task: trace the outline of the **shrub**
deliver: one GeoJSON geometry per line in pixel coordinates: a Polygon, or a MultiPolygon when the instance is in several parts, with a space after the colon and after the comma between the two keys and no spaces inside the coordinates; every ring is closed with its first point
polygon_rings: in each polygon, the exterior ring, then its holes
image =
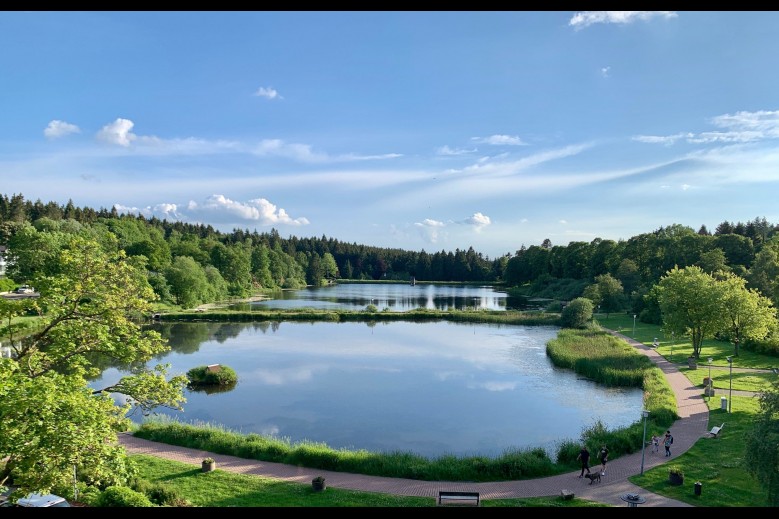
{"type": "Polygon", "coordinates": [[[207,366],[201,366],[191,369],[187,372],[187,376],[191,385],[197,386],[202,385],[213,385],[228,386],[237,383],[237,375],[233,369],[225,365],[221,365],[219,371],[209,371],[207,366]]]}
{"type": "Polygon", "coordinates": [[[186,507],[191,505],[187,500],[180,496],[180,494],[175,490],[162,483],[149,481],[144,479],[137,479],[129,486],[134,490],[147,496],[150,501],[154,504],[160,506],[186,507]]]}
{"type": "Polygon", "coordinates": [[[561,314],[561,324],[563,327],[574,328],[584,328],[591,319],[592,318],[593,304],[589,299],[580,297],[573,300],[567,305],[566,305],[561,314]]]}
{"type": "Polygon", "coordinates": [[[103,507],[150,507],[154,506],[153,504],[145,494],[136,491],[129,487],[122,487],[112,486],[105,489],[100,496],[98,502],[98,506],[103,507]]]}

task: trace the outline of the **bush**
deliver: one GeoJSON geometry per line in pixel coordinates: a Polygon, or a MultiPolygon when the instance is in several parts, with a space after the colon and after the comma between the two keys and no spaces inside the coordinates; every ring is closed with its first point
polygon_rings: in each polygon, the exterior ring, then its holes
{"type": "Polygon", "coordinates": [[[191,369],[186,373],[190,384],[195,386],[206,385],[213,385],[228,386],[237,383],[237,373],[231,368],[221,364],[219,371],[209,371],[207,366],[201,366],[191,369]]]}
{"type": "Polygon", "coordinates": [[[589,299],[579,297],[570,302],[563,310],[561,314],[561,326],[571,328],[584,328],[592,318],[593,304],[589,299]]]}
{"type": "Polygon", "coordinates": [[[176,490],[169,487],[162,483],[156,482],[152,482],[142,479],[137,479],[129,486],[134,490],[147,496],[152,503],[159,506],[170,506],[174,507],[191,506],[191,504],[179,494],[176,490]]]}
{"type": "Polygon", "coordinates": [[[105,489],[98,500],[98,506],[103,507],[152,507],[154,505],[145,494],[136,491],[128,487],[122,487],[112,486],[105,489]]]}

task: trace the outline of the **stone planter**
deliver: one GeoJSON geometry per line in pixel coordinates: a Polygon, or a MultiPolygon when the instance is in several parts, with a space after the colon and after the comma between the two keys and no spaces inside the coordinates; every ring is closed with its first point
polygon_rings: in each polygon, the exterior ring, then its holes
{"type": "Polygon", "coordinates": [[[210,472],[214,470],[215,468],[215,461],[204,461],[202,462],[202,466],[201,468],[202,472],[210,472]]]}
{"type": "Polygon", "coordinates": [[[674,473],[669,473],[669,482],[671,485],[678,486],[682,485],[684,480],[684,476],[680,474],[674,473]]]}
{"type": "Polygon", "coordinates": [[[697,369],[697,359],[693,356],[689,357],[687,358],[688,366],[690,369],[697,369]]]}
{"type": "Polygon", "coordinates": [[[321,477],[317,477],[312,480],[312,487],[314,491],[321,491],[325,489],[326,487],[325,479],[321,477]]]}

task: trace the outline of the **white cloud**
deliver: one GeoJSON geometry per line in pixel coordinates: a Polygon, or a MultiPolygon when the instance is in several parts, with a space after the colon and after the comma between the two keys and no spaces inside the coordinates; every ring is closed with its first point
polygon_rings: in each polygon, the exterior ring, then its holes
{"type": "Polygon", "coordinates": [[[691,133],[677,133],[677,134],[666,136],[661,136],[641,135],[632,137],[632,140],[645,143],[651,143],[662,144],[668,146],[673,145],[677,141],[681,139],[685,139],[689,140],[695,136],[691,133]]]}
{"type": "Polygon", "coordinates": [[[121,204],[114,204],[114,208],[121,214],[141,214],[147,217],[157,216],[158,217],[170,220],[178,220],[182,219],[183,215],[179,214],[177,209],[177,205],[172,203],[163,203],[152,206],[148,206],[141,208],[130,206],[125,206],[121,204]]]}
{"type": "Polygon", "coordinates": [[[44,130],[44,134],[46,137],[51,139],[58,138],[75,133],[80,133],[80,129],[78,126],[59,120],[52,120],[44,130]]]}
{"type": "Polygon", "coordinates": [[[345,162],[372,160],[382,160],[400,157],[403,155],[394,153],[375,155],[361,155],[352,153],[332,156],[325,153],[313,152],[311,145],[296,143],[287,143],[280,139],[264,139],[251,151],[258,156],[276,156],[291,159],[297,161],[308,163],[345,162]]]}
{"type": "Polygon", "coordinates": [[[117,118],[115,121],[103,127],[97,134],[97,138],[112,144],[116,144],[125,147],[127,147],[138,137],[131,132],[134,125],[133,121],[122,118],[117,118]]]}
{"type": "Polygon", "coordinates": [[[436,150],[436,154],[441,155],[450,156],[467,154],[476,152],[477,150],[476,148],[472,149],[454,148],[450,148],[448,145],[444,145],[436,150]]]}
{"type": "Polygon", "coordinates": [[[491,224],[491,219],[487,216],[479,212],[478,212],[463,220],[462,223],[473,226],[478,233],[485,227],[491,224]]]}
{"type": "Polygon", "coordinates": [[[414,224],[415,226],[428,227],[444,227],[445,223],[443,222],[431,219],[425,219],[421,222],[418,222],[414,224]]]}
{"type": "Polygon", "coordinates": [[[414,223],[414,225],[418,228],[423,239],[430,243],[435,244],[443,237],[442,229],[447,225],[443,222],[431,219],[424,219],[423,221],[414,223]]]}
{"type": "Polygon", "coordinates": [[[677,17],[677,13],[673,11],[584,11],[576,13],[570,20],[569,25],[579,29],[595,24],[600,23],[629,24],[638,21],[646,21],[658,17],[667,19],[677,17]]]}
{"type": "Polygon", "coordinates": [[[708,121],[713,125],[724,130],[697,133],[679,133],[667,136],[636,136],[631,139],[641,142],[670,145],[681,139],[685,139],[689,143],[703,144],[712,143],[743,143],[754,142],[767,139],[779,139],[779,111],[759,111],[753,112],[741,111],[734,114],[725,114],[713,117],[708,121]]]}
{"type": "Polygon", "coordinates": [[[512,136],[506,135],[496,134],[488,137],[474,137],[470,140],[480,143],[492,145],[527,145],[517,136],[512,136]]]}
{"type": "Polygon", "coordinates": [[[231,200],[220,194],[210,195],[201,205],[191,200],[188,204],[188,210],[200,213],[207,213],[211,219],[229,219],[229,217],[237,217],[242,220],[253,221],[257,222],[261,225],[272,225],[283,224],[296,226],[310,224],[306,217],[294,218],[290,217],[284,209],[280,208],[263,198],[254,199],[244,203],[231,200]]]}
{"type": "Polygon", "coordinates": [[[567,225],[568,222],[566,220],[562,219],[557,222],[563,225],[567,225]]]}
{"type": "Polygon", "coordinates": [[[605,77],[609,77],[610,75],[610,66],[605,66],[607,67],[602,67],[600,70],[602,76],[605,77]]]}
{"type": "Polygon", "coordinates": [[[254,96],[263,97],[270,99],[284,99],[274,88],[268,87],[260,87],[254,94],[254,96]]]}

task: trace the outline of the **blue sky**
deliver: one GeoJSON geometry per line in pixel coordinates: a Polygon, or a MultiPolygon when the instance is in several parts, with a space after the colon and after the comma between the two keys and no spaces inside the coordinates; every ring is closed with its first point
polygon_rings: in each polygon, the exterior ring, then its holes
{"type": "Polygon", "coordinates": [[[41,12],[0,11],[0,193],[100,207],[213,226],[219,229],[278,230],[283,237],[331,237],[345,242],[429,252],[472,248],[492,258],[550,239],[555,246],[598,238],[620,240],[675,223],[697,228],[763,217],[778,223],[779,165],[779,12],[577,12],[573,11],[395,12],[41,12]]]}

